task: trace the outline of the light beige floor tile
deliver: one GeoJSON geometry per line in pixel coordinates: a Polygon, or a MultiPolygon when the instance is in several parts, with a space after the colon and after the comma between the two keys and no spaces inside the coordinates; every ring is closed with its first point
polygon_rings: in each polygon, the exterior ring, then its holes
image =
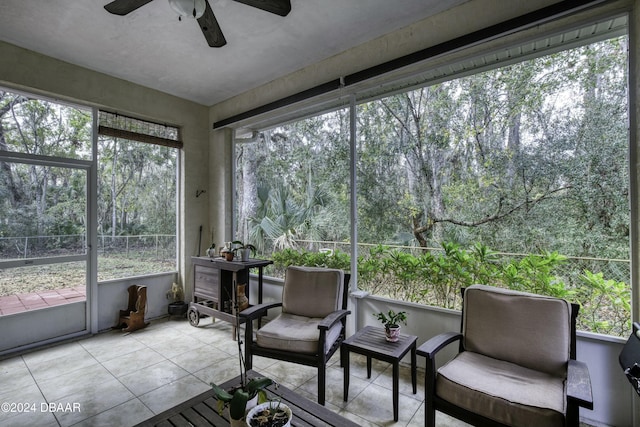
{"type": "Polygon", "coordinates": [[[202,382],[193,375],[189,375],[143,395],[139,396],[140,401],[156,414],[162,412],[179,404],[205,391],[210,389],[210,386],[202,382]]]}
{"type": "Polygon", "coordinates": [[[60,405],[64,408],[70,407],[72,409],[55,412],[55,415],[62,427],[70,426],[135,398],[131,392],[114,377],[91,388],[87,388],[77,392],[52,401],[56,405],[60,405]],[[80,410],[74,410],[77,406],[80,410]]]}
{"type": "Polygon", "coordinates": [[[25,362],[29,366],[35,366],[40,363],[56,359],[58,358],[72,355],[78,351],[81,347],[78,341],[71,342],[45,347],[41,349],[26,353],[22,356],[25,362]]]}
{"type": "Polygon", "coordinates": [[[42,417],[38,414],[41,412],[41,403],[47,403],[45,399],[37,385],[34,382],[17,389],[10,390],[0,394],[0,403],[3,405],[0,411],[0,426],[4,426],[10,420],[19,417],[24,420],[29,418],[29,413],[35,419],[46,419],[46,417],[42,417]]]}
{"type": "Polygon", "coordinates": [[[24,427],[28,426],[47,427],[58,427],[59,425],[53,413],[45,411],[38,410],[34,412],[24,412],[7,419],[0,418],[0,425],[3,427],[24,427]]]}
{"type": "Polygon", "coordinates": [[[99,364],[95,364],[38,382],[39,387],[47,401],[55,401],[69,395],[80,393],[94,389],[99,386],[113,380],[113,375],[103,366],[99,364]]]}
{"type": "Polygon", "coordinates": [[[31,355],[25,355],[24,358],[26,364],[36,381],[41,381],[75,371],[85,367],[98,364],[98,361],[88,352],[76,342],[64,345],[64,351],[60,351],[54,350],[48,358],[46,354],[38,354],[33,357],[28,357],[31,355]]]}
{"type": "Polygon", "coordinates": [[[74,425],[73,427],[128,427],[133,426],[153,416],[154,415],[140,400],[136,398],[107,410],[74,425]]]}
{"type": "Polygon", "coordinates": [[[261,369],[259,372],[279,383],[291,389],[296,389],[317,375],[317,368],[303,365],[279,361],[265,369],[261,369]]]}
{"type": "Polygon", "coordinates": [[[158,363],[166,359],[163,356],[151,348],[145,347],[135,352],[129,353],[117,358],[104,362],[103,364],[114,376],[119,377],[133,373],[151,365],[158,363]]]}
{"type": "Polygon", "coordinates": [[[221,384],[240,375],[240,367],[238,359],[228,358],[210,365],[194,373],[194,376],[199,379],[204,383],[208,385],[209,383],[221,384]]]}
{"type": "Polygon", "coordinates": [[[119,377],[119,381],[129,389],[135,396],[139,396],[163,386],[188,375],[189,373],[169,360],[165,360],[153,365],[143,368],[136,372],[119,377]]]}
{"type": "Polygon", "coordinates": [[[226,360],[231,359],[237,361],[237,358],[232,357],[228,354],[217,349],[215,345],[208,344],[204,344],[200,342],[200,346],[193,348],[174,357],[170,358],[172,362],[189,372],[194,373],[210,365],[219,363],[226,360]]]}
{"type": "Polygon", "coordinates": [[[0,396],[12,390],[19,390],[30,385],[35,385],[35,382],[22,358],[18,356],[13,358],[0,361],[0,396]]]}
{"type": "MultiPolygon", "coordinates": [[[[401,364],[400,367],[399,388],[399,392],[404,395],[422,401],[425,399],[424,390],[424,370],[417,370],[416,380],[417,387],[416,394],[413,394],[413,391],[411,379],[411,370],[409,366],[401,364]]],[[[374,384],[379,385],[392,391],[393,383],[393,367],[389,364],[387,368],[373,381],[374,384]]]]}
{"type": "Polygon", "coordinates": [[[189,335],[181,334],[170,339],[159,340],[148,346],[167,358],[171,358],[189,351],[195,348],[201,347],[203,345],[201,341],[189,335]]]}
{"type": "Polygon", "coordinates": [[[278,360],[264,357],[260,356],[254,356],[253,359],[253,370],[260,372],[267,369],[271,366],[279,362],[278,360]]]}
{"type": "Polygon", "coordinates": [[[121,331],[113,332],[110,331],[79,342],[81,346],[96,358],[100,362],[105,362],[142,349],[146,346],[131,335],[123,335],[121,331]]]}
{"type": "Polygon", "coordinates": [[[163,328],[159,325],[155,325],[154,327],[149,327],[142,329],[133,332],[130,336],[146,346],[150,347],[159,343],[167,342],[171,342],[172,340],[180,338],[182,334],[178,331],[168,327],[163,328]]]}
{"type": "MultiPolygon", "coordinates": [[[[329,367],[326,372],[326,381],[325,400],[339,409],[344,407],[348,404],[344,400],[344,374],[342,369],[334,366],[329,367]]],[[[366,388],[370,383],[360,378],[351,376],[349,386],[348,401],[352,400],[366,388]]],[[[296,391],[303,391],[307,393],[305,397],[317,402],[318,386],[317,376],[315,376],[299,387],[296,391]]]]}
{"type": "MultiPolygon", "coordinates": [[[[370,384],[345,407],[346,410],[357,414],[367,420],[376,423],[386,425],[390,422],[393,422],[393,402],[391,390],[379,386],[374,384],[370,384]]],[[[406,425],[413,417],[421,404],[419,401],[403,396],[399,396],[399,425],[406,425]]]]}
{"type": "Polygon", "coordinates": [[[354,353],[350,353],[349,360],[350,375],[372,382],[376,380],[378,376],[388,368],[391,364],[376,359],[372,359],[371,378],[367,378],[367,366],[366,357],[362,355],[354,353]]]}

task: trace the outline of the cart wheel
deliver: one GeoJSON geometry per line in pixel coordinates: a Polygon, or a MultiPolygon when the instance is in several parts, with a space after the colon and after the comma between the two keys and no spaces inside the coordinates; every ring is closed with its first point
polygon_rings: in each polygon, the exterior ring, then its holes
{"type": "Polygon", "coordinates": [[[199,323],[200,318],[198,310],[192,307],[190,307],[188,311],[187,315],[189,322],[192,326],[197,327],[199,323]]]}

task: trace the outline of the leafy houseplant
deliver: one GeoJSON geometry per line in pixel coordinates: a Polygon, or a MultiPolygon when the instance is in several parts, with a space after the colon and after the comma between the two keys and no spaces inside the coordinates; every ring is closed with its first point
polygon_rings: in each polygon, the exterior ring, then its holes
{"type": "Polygon", "coordinates": [[[245,416],[247,403],[257,396],[259,404],[268,400],[264,388],[274,383],[270,378],[256,378],[247,382],[245,377],[245,384],[233,390],[229,391],[225,390],[213,383],[211,385],[215,393],[218,400],[218,410],[221,414],[224,408],[228,404],[230,417],[235,420],[242,420],[245,416]]]}
{"type": "Polygon", "coordinates": [[[251,255],[255,256],[256,252],[256,247],[251,244],[245,244],[241,241],[237,240],[232,242],[233,245],[238,245],[232,250],[236,251],[240,251],[240,257],[242,261],[248,261],[251,255]]]}
{"type": "MultiPolygon", "coordinates": [[[[231,424],[233,426],[235,421],[244,419],[247,411],[247,403],[257,397],[258,404],[268,401],[265,388],[275,383],[270,378],[255,378],[248,380],[246,372],[246,366],[242,349],[242,339],[239,326],[236,330],[236,341],[238,345],[238,358],[240,370],[240,384],[232,390],[226,390],[213,383],[210,384],[218,401],[218,410],[221,415],[224,409],[228,405],[231,424]]],[[[234,311],[237,325],[240,325],[239,314],[238,298],[236,294],[234,311]]],[[[234,287],[234,292],[237,292],[237,287],[234,287]]]]}
{"type": "Polygon", "coordinates": [[[372,314],[378,319],[378,320],[382,322],[385,328],[386,337],[387,341],[394,342],[398,341],[399,337],[400,325],[400,321],[407,326],[407,316],[406,312],[402,311],[396,313],[392,310],[390,310],[386,313],[382,312],[372,314]]]}

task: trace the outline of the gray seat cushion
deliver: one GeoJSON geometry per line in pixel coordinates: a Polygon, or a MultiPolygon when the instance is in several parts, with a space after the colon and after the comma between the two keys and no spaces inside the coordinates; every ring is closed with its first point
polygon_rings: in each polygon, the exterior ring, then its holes
{"type": "MultiPolygon", "coordinates": [[[[257,331],[256,336],[257,344],[261,347],[270,348],[294,352],[314,354],[318,351],[319,330],[318,325],[322,318],[312,318],[286,313],[282,313],[257,331]]],[[[326,352],[341,334],[342,322],[339,322],[328,330],[326,335],[325,350],[326,352]]]]}
{"type": "Polygon", "coordinates": [[[507,425],[522,427],[540,427],[563,426],[566,400],[565,395],[565,382],[563,378],[513,364],[465,350],[438,370],[436,382],[436,395],[460,407],[507,425]]]}

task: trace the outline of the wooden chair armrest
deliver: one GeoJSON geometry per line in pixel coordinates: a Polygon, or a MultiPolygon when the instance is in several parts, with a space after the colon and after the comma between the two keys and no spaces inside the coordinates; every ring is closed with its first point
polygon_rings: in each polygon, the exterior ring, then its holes
{"type": "Polygon", "coordinates": [[[461,339],[462,337],[462,333],[451,332],[447,332],[435,336],[430,339],[423,344],[418,348],[416,352],[418,355],[427,357],[429,359],[435,359],[435,354],[443,348],[452,343],[461,339]]]}
{"type": "Polygon", "coordinates": [[[592,390],[590,376],[587,365],[583,362],[571,359],[570,359],[568,364],[567,379],[567,398],[575,402],[580,406],[589,409],[593,409],[593,403],[592,390]]]}
{"type": "Polygon", "coordinates": [[[269,309],[282,306],[282,302],[278,303],[267,303],[251,306],[240,312],[239,316],[247,320],[253,320],[258,319],[261,317],[266,316],[267,312],[269,309]]]}
{"type": "Polygon", "coordinates": [[[318,325],[318,329],[326,331],[339,321],[340,321],[352,312],[348,310],[339,310],[334,312],[333,312],[324,318],[318,325]]]}

